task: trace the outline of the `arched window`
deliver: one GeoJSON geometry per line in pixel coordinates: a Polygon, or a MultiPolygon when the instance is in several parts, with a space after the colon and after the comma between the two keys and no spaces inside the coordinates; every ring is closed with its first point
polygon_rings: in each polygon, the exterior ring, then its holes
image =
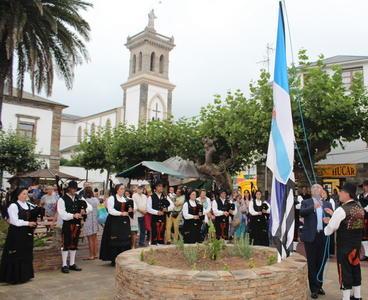
{"type": "Polygon", "coordinates": [[[80,125],[78,128],[77,137],[77,141],[80,143],[82,140],[82,128],[80,125]]]}
{"type": "Polygon", "coordinates": [[[142,52],[139,53],[138,64],[138,71],[142,71],[142,52]]]}
{"type": "Polygon", "coordinates": [[[136,71],[136,56],[134,53],[133,57],[132,66],[132,73],[134,74],[136,71]]]}
{"type": "Polygon", "coordinates": [[[94,134],[95,132],[95,125],[93,122],[91,125],[91,134],[94,134]]]}
{"type": "Polygon", "coordinates": [[[106,122],[106,129],[110,129],[111,127],[111,123],[110,119],[107,119],[106,122]]]}
{"type": "Polygon", "coordinates": [[[160,56],[159,65],[159,73],[163,74],[164,70],[164,55],[162,55],[160,56]]]}
{"type": "Polygon", "coordinates": [[[153,52],[151,53],[150,64],[150,71],[155,71],[155,52],[153,52]]]}

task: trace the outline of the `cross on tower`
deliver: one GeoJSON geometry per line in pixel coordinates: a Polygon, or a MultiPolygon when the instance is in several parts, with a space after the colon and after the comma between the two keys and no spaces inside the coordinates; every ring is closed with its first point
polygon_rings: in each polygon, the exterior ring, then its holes
{"type": "Polygon", "coordinates": [[[156,105],[155,109],[151,110],[155,113],[155,117],[152,119],[158,120],[159,118],[158,117],[158,113],[162,113],[161,112],[158,108],[158,103],[156,103],[156,105]]]}

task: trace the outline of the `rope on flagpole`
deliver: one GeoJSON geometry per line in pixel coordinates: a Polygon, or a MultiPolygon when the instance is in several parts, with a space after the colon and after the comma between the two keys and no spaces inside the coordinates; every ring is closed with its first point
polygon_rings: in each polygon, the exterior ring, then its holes
{"type": "Polygon", "coordinates": [[[303,168],[306,176],[310,186],[311,184],[312,186],[312,183],[307,170],[305,166],[304,161],[302,157],[298,146],[296,142],[295,143],[295,148],[297,151],[297,153],[298,155],[303,168]]]}
{"type": "MultiPolygon", "coordinates": [[[[307,134],[305,126],[304,120],[299,93],[297,93],[296,98],[298,105],[302,128],[303,130],[304,140],[312,172],[314,183],[317,183],[316,176],[314,169],[314,165],[310,150],[309,143],[308,144],[307,134]]],[[[286,0],[281,0],[282,5],[285,12],[286,21],[288,30],[289,41],[292,60],[292,64],[293,68],[295,66],[294,55],[292,40],[289,20],[286,5],[286,0]]],[[[305,169],[305,165],[301,155],[299,154],[302,163],[305,169]]],[[[311,181],[309,178],[309,182],[311,185],[311,181]]],[[[305,172],[307,174],[306,169],[305,172]]]]}

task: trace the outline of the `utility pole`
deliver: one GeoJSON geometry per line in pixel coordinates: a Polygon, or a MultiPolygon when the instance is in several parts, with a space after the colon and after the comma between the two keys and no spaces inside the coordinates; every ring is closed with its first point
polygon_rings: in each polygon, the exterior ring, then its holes
{"type": "Polygon", "coordinates": [[[266,55],[263,60],[257,62],[258,64],[262,63],[260,64],[266,65],[267,69],[267,72],[270,73],[270,68],[271,56],[275,49],[269,44],[271,43],[267,43],[266,48],[266,55]]]}

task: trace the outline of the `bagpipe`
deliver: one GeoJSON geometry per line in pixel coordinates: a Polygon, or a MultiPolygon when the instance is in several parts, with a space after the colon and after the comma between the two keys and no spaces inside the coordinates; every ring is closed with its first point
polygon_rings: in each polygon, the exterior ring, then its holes
{"type": "Polygon", "coordinates": [[[167,200],[167,196],[166,195],[162,193],[161,197],[159,199],[159,208],[158,210],[162,212],[167,212],[168,207],[170,206],[170,202],[167,200]]]}
{"type": "Polygon", "coordinates": [[[198,215],[201,221],[203,221],[205,217],[203,213],[204,209],[203,205],[201,205],[203,204],[199,202],[201,201],[196,201],[196,212],[198,215]]]}

